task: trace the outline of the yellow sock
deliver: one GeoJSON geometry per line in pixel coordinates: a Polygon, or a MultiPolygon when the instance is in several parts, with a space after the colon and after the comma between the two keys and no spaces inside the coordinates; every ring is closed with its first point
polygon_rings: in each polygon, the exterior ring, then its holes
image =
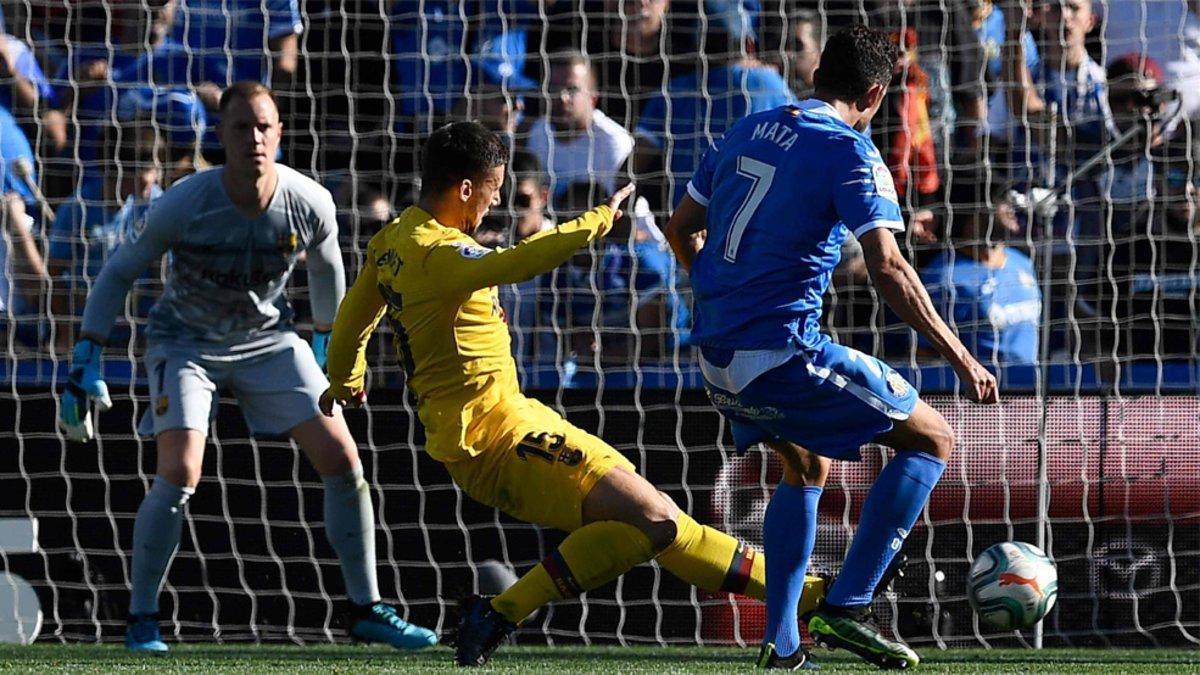
{"type": "MultiPolygon", "coordinates": [[[[758,550],[714,528],[701,525],[682,512],[676,521],[677,531],[675,541],[656,558],[660,565],[682,580],[701,589],[713,592],[721,591],[745,595],[760,600],[765,600],[765,556],[758,550]]],[[[799,607],[801,614],[814,608],[825,592],[823,578],[809,575],[806,579],[799,607]]]]}
{"type": "Polygon", "coordinates": [[[572,532],[556,550],[504,592],[492,599],[492,606],[509,620],[518,623],[542,606],[554,600],[573,597],[602,585],[653,557],[654,553],[649,539],[634,526],[615,521],[602,521],[589,524],[572,532]]]}

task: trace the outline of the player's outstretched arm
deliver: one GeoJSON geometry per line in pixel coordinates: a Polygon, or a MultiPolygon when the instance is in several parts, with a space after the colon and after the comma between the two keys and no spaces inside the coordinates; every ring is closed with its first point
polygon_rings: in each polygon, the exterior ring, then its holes
{"type": "Polygon", "coordinates": [[[628,184],[612,195],[606,204],[598,206],[575,219],[529,237],[511,248],[500,248],[490,251],[474,246],[464,246],[459,242],[437,247],[429,256],[425,263],[427,269],[445,281],[446,290],[450,292],[469,292],[496,285],[522,282],[554,269],[569,259],[580,248],[611,231],[613,221],[622,215],[621,204],[633,193],[634,185],[628,184]]]}
{"type": "Polygon", "coordinates": [[[341,302],[334,320],[327,351],[327,372],[331,386],[320,397],[319,405],[324,415],[333,416],[335,404],[354,408],[365,402],[366,348],[372,334],[385,313],[387,303],[378,288],[377,270],[374,247],[370,247],[362,271],[341,302]]]}
{"type": "Polygon", "coordinates": [[[874,228],[860,236],[866,266],[877,289],[889,306],[906,322],[928,340],[931,344],[952,366],[962,381],[970,400],[981,403],[994,403],[998,401],[998,391],[995,377],[976,360],[938,314],[925,288],[915,271],[901,253],[892,231],[886,228],[874,228]]]}
{"type": "Polygon", "coordinates": [[[81,336],[74,348],[69,374],[61,397],[58,422],[70,441],[89,442],[94,434],[90,407],[93,401],[101,412],[112,407],[107,387],[101,376],[102,347],[133,283],[146,269],[169,249],[178,231],[177,221],[163,216],[164,208],[161,200],[140,222],[104,265],[87,299],[82,323],[81,336]]]}
{"type": "Polygon", "coordinates": [[[665,234],[676,257],[685,270],[690,270],[697,253],[703,248],[706,230],[706,208],[689,195],[685,195],[670,217],[665,234]]]}

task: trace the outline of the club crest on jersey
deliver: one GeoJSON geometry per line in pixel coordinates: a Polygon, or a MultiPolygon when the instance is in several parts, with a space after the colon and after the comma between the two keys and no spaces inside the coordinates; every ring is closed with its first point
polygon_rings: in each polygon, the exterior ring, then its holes
{"type": "Polygon", "coordinates": [[[898,197],[894,182],[889,170],[885,164],[874,164],[872,171],[877,193],[882,197],[898,202],[898,197]]]}
{"type": "Polygon", "coordinates": [[[899,398],[905,397],[909,391],[909,385],[899,373],[892,371],[887,374],[886,379],[887,384],[892,394],[899,398]]]}
{"type": "Polygon", "coordinates": [[[453,244],[459,249],[460,255],[465,258],[473,260],[477,260],[492,252],[491,249],[463,242],[453,244]]]}
{"type": "Polygon", "coordinates": [[[280,235],[277,240],[277,250],[283,255],[287,256],[293,254],[297,249],[299,241],[298,234],[293,231],[289,231],[280,235]]]}

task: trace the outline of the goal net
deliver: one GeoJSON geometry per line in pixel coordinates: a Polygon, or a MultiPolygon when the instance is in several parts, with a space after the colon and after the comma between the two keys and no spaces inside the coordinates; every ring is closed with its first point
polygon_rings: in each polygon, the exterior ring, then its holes
{"type": "MultiPolygon", "coordinates": [[[[0,76],[0,149],[5,193],[2,294],[4,349],[0,434],[0,639],[116,640],[124,633],[134,515],[154,474],[155,446],[135,432],[150,402],[142,363],[146,309],[161,288],[154,271],[140,281],[105,352],[104,371],[114,402],[91,445],[69,445],[53,421],[84,299],[102,264],[160,188],[220,159],[215,94],[233,79],[262,79],[276,89],[287,131],[281,159],[324,183],[335,196],[348,275],[357,275],[369,237],[417,197],[420,143],[447,119],[478,118],[513,148],[503,199],[477,234],[482,245],[509,245],[581,212],[632,178],[639,198],[610,236],[546,275],[500,289],[523,387],[580,426],[608,441],[695,518],[760,546],[763,512],[782,470],[765,448],[736,456],[726,424],[708,402],[689,339],[691,292],[661,233],[702,152],[748,113],[811,95],[820,46],[837,28],[860,21],[889,32],[903,51],[895,77],[870,128],[909,224],[898,239],[947,320],[1000,377],[1001,405],[978,408],[964,398],[951,369],[875,295],[859,248],[848,240],[826,301],[823,328],[837,341],[880,356],[898,368],[951,423],[960,445],[904,549],[909,567],[876,607],[889,631],[915,645],[1160,645],[1200,643],[1200,374],[1198,370],[1196,179],[1191,118],[1197,113],[1193,6],[1183,0],[1052,0],[1021,10],[988,2],[581,1],[113,0],[86,4],[23,0],[3,5],[9,65],[0,76]],[[982,549],[1008,539],[1042,546],[1059,564],[1059,602],[1038,631],[998,633],[977,622],[966,599],[966,572],[982,549]]],[[[162,591],[163,629],[177,640],[324,642],[343,637],[342,578],[323,530],[321,481],[290,441],[251,437],[231,392],[222,392],[181,546],[162,591]]],[[[381,590],[410,620],[443,631],[453,627],[458,597],[497,591],[552,551],[564,534],[524,524],[470,500],[423,451],[424,436],[385,327],[370,345],[370,405],[347,415],[373,489],[381,590]]],[[[756,645],[766,617],[761,602],[694,590],[650,563],[576,600],[554,603],[520,628],[519,642],[756,645]]],[[[837,573],[869,487],[890,453],[868,445],[860,463],[837,463],[822,499],[815,571],[837,573]]],[[[290,283],[300,331],[311,330],[303,269],[290,283]]]]}

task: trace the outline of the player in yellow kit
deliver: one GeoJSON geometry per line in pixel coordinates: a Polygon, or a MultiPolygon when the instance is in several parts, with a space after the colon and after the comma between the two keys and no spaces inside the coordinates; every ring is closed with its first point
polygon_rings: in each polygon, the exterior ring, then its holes
{"type": "MultiPolygon", "coordinates": [[[[512,248],[491,250],[478,246],[470,236],[491,206],[498,204],[508,152],[498,137],[475,122],[459,122],[437,129],[424,146],[421,199],[370,240],[363,270],[340,306],[329,345],[328,368],[330,387],[320,403],[328,415],[335,404],[354,405],[364,401],[365,347],[378,322],[386,315],[394,328],[396,349],[418,400],[418,414],[426,430],[426,452],[444,464],[456,483],[474,498],[522,520],[571,532],[559,548],[498,597],[466,599],[457,636],[456,661],[463,666],[482,665],[519,622],[546,603],[596,588],[651,558],[675,575],[697,587],[764,597],[764,566],[761,554],[724,533],[697,523],[636,472],[634,465],[602,440],[572,425],[549,408],[521,394],[496,285],[522,281],[558,267],[583,246],[608,232],[633,186],[620,189],[609,201],[574,220],[530,237],[512,248]]],[[[821,582],[802,604],[815,605],[821,582]]]]}

